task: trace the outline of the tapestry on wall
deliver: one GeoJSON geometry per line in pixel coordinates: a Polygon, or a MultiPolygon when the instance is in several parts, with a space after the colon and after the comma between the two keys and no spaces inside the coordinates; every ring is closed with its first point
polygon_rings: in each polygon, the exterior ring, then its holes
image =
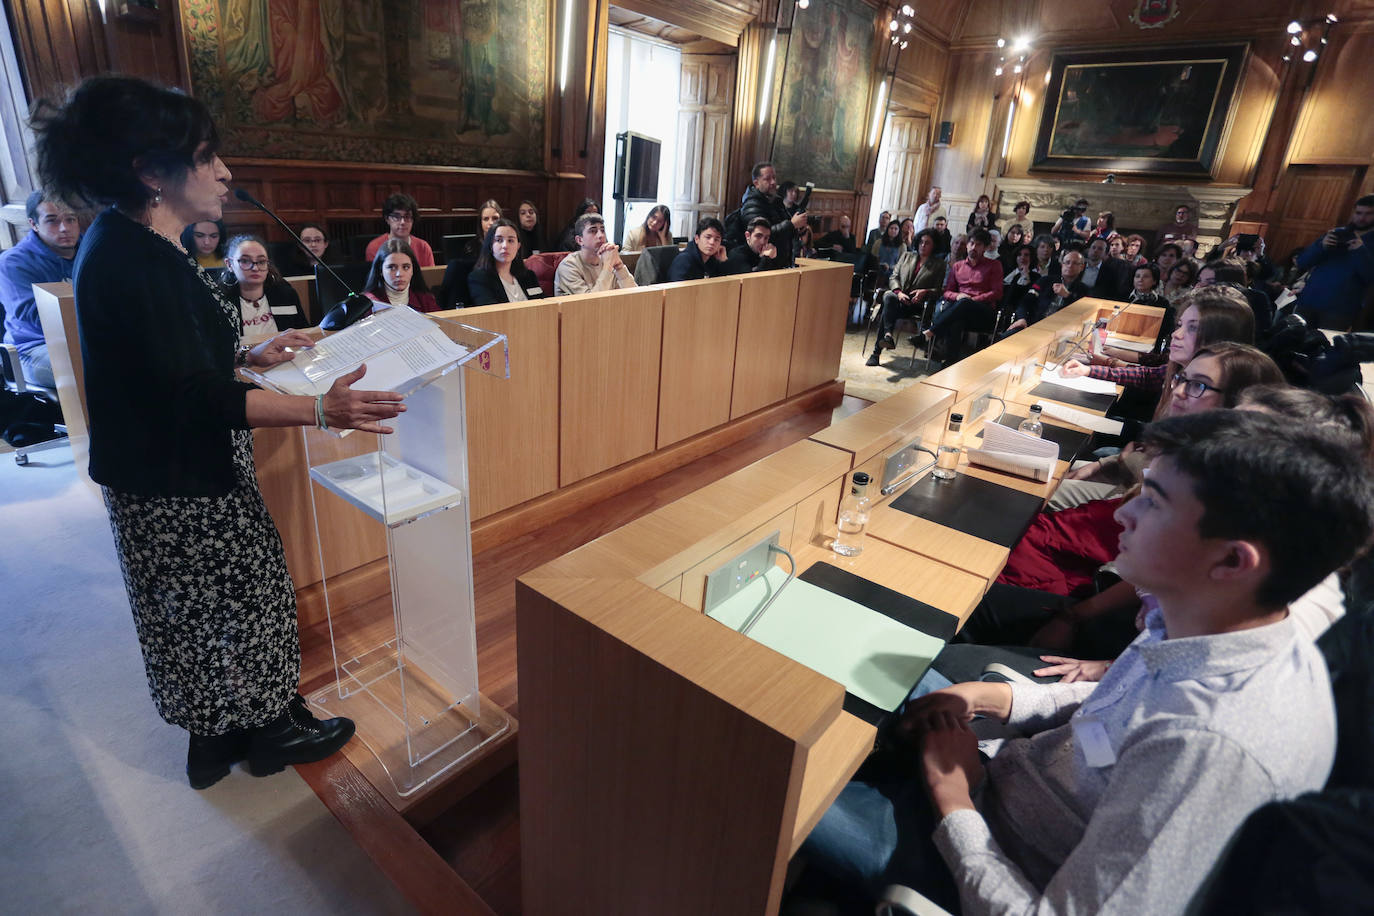
{"type": "Polygon", "coordinates": [[[813,180],[818,187],[840,189],[852,188],[865,134],[873,54],[874,10],[861,0],[815,0],[805,10],[797,9],[786,58],[772,158],[780,178],[801,184],[813,180]]]}
{"type": "Polygon", "coordinates": [[[219,125],[225,154],[279,158],[538,169],[542,164],[547,26],[545,0],[434,0],[421,4],[388,0],[356,0],[344,4],[322,0],[182,0],[194,94],[209,106],[219,125]]]}

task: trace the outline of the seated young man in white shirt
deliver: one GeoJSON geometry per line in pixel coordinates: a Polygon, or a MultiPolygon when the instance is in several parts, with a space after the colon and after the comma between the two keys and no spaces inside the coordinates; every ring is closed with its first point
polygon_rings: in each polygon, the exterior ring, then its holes
{"type": "Polygon", "coordinates": [[[1263,804],[1321,788],[1331,767],[1335,745],[1335,720],[1328,673],[1318,651],[1290,618],[1286,606],[1352,557],[1374,534],[1374,484],[1346,435],[1243,411],[1211,411],[1166,419],[1147,428],[1144,441],[1159,451],[1149,468],[1143,494],[1121,507],[1120,575],[1159,600],[1146,628],[1097,684],[961,683],[910,702],[902,722],[918,743],[908,770],[850,783],[802,847],[813,872],[808,880],[864,913],[889,884],[903,884],[961,912],[1182,912],[1244,818],[1263,804]],[[979,716],[1002,721],[1020,733],[983,756],[969,722],[979,716]]]}
{"type": "Polygon", "coordinates": [[[561,261],[555,273],[554,294],[560,296],[622,288],[632,288],[637,285],[629,271],[621,260],[618,246],[607,240],[603,218],[594,212],[578,217],[575,226],[575,238],[579,248],[561,261]]]}

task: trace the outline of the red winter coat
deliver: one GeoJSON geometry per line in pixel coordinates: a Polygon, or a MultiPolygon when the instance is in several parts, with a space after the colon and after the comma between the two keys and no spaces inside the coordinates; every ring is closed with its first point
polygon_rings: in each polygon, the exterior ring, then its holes
{"type": "Polygon", "coordinates": [[[1122,526],[1112,518],[1123,497],[1092,501],[1056,512],[1041,512],[1012,551],[1005,568],[996,581],[1005,584],[1054,593],[1065,597],[1082,598],[1093,594],[1093,576],[1103,564],[1115,559],[1122,526]]]}

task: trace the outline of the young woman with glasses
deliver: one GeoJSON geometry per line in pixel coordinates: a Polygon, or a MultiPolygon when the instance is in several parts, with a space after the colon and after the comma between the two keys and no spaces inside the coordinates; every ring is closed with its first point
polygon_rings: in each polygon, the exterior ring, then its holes
{"type": "Polygon", "coordinates": [[[265,245],[257,236],[239,234],[228,241],[221,280],[228,296],[238,301],[242,322],[241,345],[253,346],[287,329],[308,327],[310,323],[301,307],[299,297],[292,286],[284,280],[269,260],[265,245]]]}

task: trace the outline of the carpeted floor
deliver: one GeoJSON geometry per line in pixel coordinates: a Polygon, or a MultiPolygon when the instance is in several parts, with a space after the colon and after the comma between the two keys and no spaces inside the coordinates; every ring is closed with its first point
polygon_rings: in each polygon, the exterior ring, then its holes
{"type": "Polygon", "coordinates": [[[0,754],[0,887],[5,891],[0,910],[13,913],[407,913],[411,909],[293,770],[260,780],[239,769],[208,791],[191,791],[184,778],[186,735],[158,718],[148,696],[140,655],[103,508],[97,495],[79,480],[66,447],[35,454],[28,468],[17,467],[10,455],[0,455],[0,524],[5,538],[0,560],[3,606],[0,640],[0,723],[4,724],[4,749],[0,754]]]}
{"type": "Polygon", "coordinates": [[[897,350],[883,350],[880,367],[869,367],[864,364],[876,343],[870,334],[867,343],[868,350],[864,350],[864,327],[850,328],[846,331],[839,376],[846,382],[846,394],[872,401],[881,400],[929,375],[930,365],[919,354],[913,365],[910,359],[913,349],[909,341],[910,332],[896,334],[897,350]]]}

